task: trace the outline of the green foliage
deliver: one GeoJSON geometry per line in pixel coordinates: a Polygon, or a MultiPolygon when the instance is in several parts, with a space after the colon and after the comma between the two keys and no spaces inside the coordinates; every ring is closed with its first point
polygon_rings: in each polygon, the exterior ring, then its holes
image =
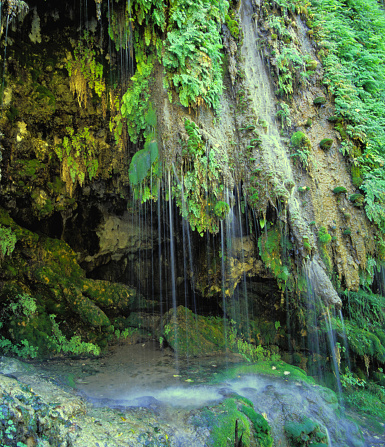
{"type": "Polygon", "coordinates": [[[63,353],[82,354],[92,354],[96,356],[100,354],[100,347],[92,343],[83,342],[80,336],[74,335],[68,340],[62,332],[58,324],[55,320],[55,315],[50,315],[51,322],[52,326],[52,335],[49,339],[50,344],[52,345],[54,350],[58,353],[63,352],[63,353]]]}
{"type": "MultiPolygon", "coordinates": [[[[79,40],[77,46],[74,51],[74,60],[67,60],[66,67],[71,79],[70,82],[71,90],[78,95],[79,103],[87,104],[86,92],[84,90],[84,83],[101,98],[106,89],[106,86],[103,77],[103,65],[96,61],[96,52],[93,48],[94,44],[89,33],[85,31],[82,39],[79,40]]],[[[43,93],[49,96],[49,91],[47,92],[43,91],[43,93]]]]}
{"type": "Polygon", "coordinates": [[[333,193],[338,195],[339,194],[346,193],[347,191],[347,189],[346,188],[342,186],[339,186],[333,189],[333,193]]]}
{"type": "Polygon", "coordinates": [[[266,267],[269,268],[277,279],[279,287],[284,290],[286,285],[286,283],[290,276],[290,272],[288,266],[282,265],[282,261],[281,257],[282,253],[282,243],[283,243],[281,231],[277,226],[273,226],[265,231],[260,237],[258,241],[259,253],[266,267]]]}
{"type": "Polygon", "coordinates": [[[127,127],[130,138],[133,143],[137,142],[141,131],[145,130],[147,126],[146,117],[150,106],[149,103],[149,81],[153,68],[153,62],[142,60],[137,62],[137,69],[135,75],[131,77],[131,82],[129,87],[122,97],[121,114],[123,118],[127,120],[127,127]]]}
{"type": "Polygon", "coordinates": [[[305,447],[309,445],[326,446],[328,445],[327,434],[322,431],[321,430],[318,423],[316,423],[307,417],[303,416],[299,421],[288,421],[284,423],[285,431],[288,437],[292,442],[291,446],[305,447]]]}
{"type": "Polygon", "coordinates": [[[290,109],[288,105],[284,101],[280,101],[279,105],[281,109],[277,111],[276,116],[280,118],[282,128],[286,127],[284,126],[290,127],[291,125],[290,113],[290,109]]]}
{"type": "Polygon", "coordinates": [[[0,225],[0,259],[6,256],[11,254],[13,251],[17,240],[16,236],[11,229],[12,228],[4,227],[0,225]]]}
{"type": "Polygon", "coordinates": [[[220,51],[222,47],[220,35],[220,26],[224,21],[228,6],[228,1],[208,0],[198,0],[193,2],[189,0],[178,0],[172,3],[169,16],[168,31],[163,58],[163,64],[167,73],[167,83],[169,87],[174,87],[178,93],[181,104],[186,107],[191,106],[195,107],[204,104],[215,109],[219,108],[219,101],[223,90],[222,79],[221,56],[220,51]]]}
{"type": "Polygon", "coordinates": [[[332,239],[331,235],[328,232],[326,228],[322,226],[323,227],[320,227],[318,234],[318,239],[320,243],[320,244],[325,245],[329,243],[332,239]]]}
{"type": "Polygon", "coordinates": [[[145,126],[145,130],[144,134],[145,140],[144,148],[135,153],[131,161],[129,169],[129,179],[135,195],[135,200],[140,198],[143,203],[150,199],[157,199],[159,191],[159,181],[161,177],[161,166],[159,162],[159,156],[158,145],[156,139],[157,117],[151,103],[149,103],[148,108],[144,117],[145,126]]]}
{"type": "Polygon", "coordinates": [[[55,146],[54,150],[63,166],[62,171],[62,177],[71,193],[77,182],[82,186],[85,180],[86,173],[91,181],[96,175],[98,167],[97,148],[97,144],[90,132],[89,128],[85,127],[76,134],[73,128],[67,126],[68,135],[64,136],[62,144],[55,146]]]}
{"type": "Polygon", "coordinates": [[[284,45],[276,59],[278,71],[278,87],[277,94],[282,96],[284,95],[289,96],[294,93],[294,88],[302,82],[303,78],[303,74],[306,72],[305,63],[301,53],[294,47],[284,45]]]}
{"type": "Polygon", "coordinates": [[[157,143],[154,139],[153,141],[149,142],[145,148],[135,153],[131,161],[129,172],[129,177],[130,183],[134,186],[139,185],[147,176],[153,164],[158,158],[158,147],[157,143]]]}
{"type": "Polygon", "coordinates": [[[298,132],[293,133],[290,140],[291,146],[295,152],[290,155],[290,156],[295,158],[299,160],[300,164],[306,169],[308,168],[310,160],[311,154],[311,143],[307,135],[300,131],[296,131],[298,132]]]}
{"type": "Polygon", "coordinates": [[[366,382],[364,380],[354,376],[352,372],[350,371],[348,367],[345,368],[345,373],[341,374],[340,375],[340,379],[342,387],[346,388],[365,387],[366,382]]]}
{"type": "Polygon", "coordinates": [[[221,173],[221,163],[226,162],[226,155],[220,152],[220,148],[205,146],[198,127],[194,122],[185,119],[185,128],[189,139],[184,143],[183,151],[184,161],[180,180],[176,176],[172,190],[172,194],[175,198],[178,206],[183,217],[188,220],[193,230],[197,230],[201,236],[206,230],[215,233],[219,231],[219,221],[225,218],[229,211],[229,205],[224,200],[224,190],[223,179],[221,173]]]}
{"type": "Polygon", "coordinates": [[[271,356],[271,352],[260,344],[256,345],[245,339],[245,337],[240,332],[239,334],[234,321],[231,321],[231,326],[227,334],[228,341],[228,345],[231,350],[240,354],[249,362],[255,362],[267,360],[270,360],[271,356]]]}
{"type": "Polygon", "coordinates": [[[329,0],[327,1],[313,1],[312,6],[315,16],[314,25],[318,30],[318,36],[325,50],[323,61],[325,72],[324,81],[335,98],[336,115],[345,121],[346,135],[362,150],[360,155],[350,155],[354,160],[354,165],[359,166],[363,180],[361,188],[365,193],[365,210],[369,219],[377,224],[382,232],[385,232],[384,206],[385,202],[384,188],[385,184],[385,176],[383,167],[385,162],[385,109],[384,104],[385,70],[383,62],[385,58],[385,17],[381,4],[375,0],[361,0],[357,2],[348,1],[348,6],[342,0],[329,0]]]}
{"type": "MultiPolygon", "coordinates": [[[[25,316],[27,322],[36,313],[37,307],[35,299],[26,293],[20,293],[11,300],[8,305],[3,307],[2,319],[3,321],[0,321],[0,331],[4,325],[4,319],[10,314],[17,319],[23,321],[25,316]]],[[[0,336],[0,353],[16,355],[23,358],[35,358],[38,353],[38,347],[32,346],[27,339],[23,339],[19,342],[12,341],[1,335],[0,336]]]]}
{"type": "MultiPolygon", "coordinates": [[[[0,351],[4,354],[10,354],[18,356],[22,358],[33,358],[37,357],[38,353],[38,348],[30,345],[29,341],[25,339],[20,341],[20,343],[15,343],[1,335],[0,336],[0,351]]],[[[0,321],[0,330],[2,327],[3,323],[0,321]]]]}

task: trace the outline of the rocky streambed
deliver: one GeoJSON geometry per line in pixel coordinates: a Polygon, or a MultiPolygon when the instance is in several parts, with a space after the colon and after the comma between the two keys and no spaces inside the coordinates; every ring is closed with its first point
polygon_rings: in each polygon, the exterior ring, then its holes
{"type": "Polygon", "coordinates": [[[335,392],[318,385],[301,370],[280,361],[267,361],[256,364],[244,363],[238,355],[226,356],[211,356],[186,360],[176,359],[171,351],[158,349],[151,341],[134,344],[124,343],[111,349],[105,357],[93,358],[52,359],[48,361],[31,363],[3,357],[0,363],[0,430],[2,446],[64,446],[68,447],[163,446],[231,446],[242,437],[242,446],[284,446],[317,444],[327,446],[385,446],[385,441],[369,433],[363,426],[359,427],[342,411],[335,392]]]}

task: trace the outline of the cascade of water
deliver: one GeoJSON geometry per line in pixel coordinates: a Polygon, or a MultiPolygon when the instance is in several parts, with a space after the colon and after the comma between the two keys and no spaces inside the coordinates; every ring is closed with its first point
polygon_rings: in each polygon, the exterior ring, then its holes
{"type": "MultiPolygon", "coordinates": [[[[224,337],[226,349],[227,352],[228,344],[228,328],[227,317],[226,294],[226,279],[225,256],[225,232],[224,228],[225,226],[223,220],[221,220],[220,223],[221,247],[221,279],[222,301],[223,314],[224,330],[224,337]]],[[[231,208],[229,213],[230,215],[231,208]]]]}
{"type": "MultiPolygon", "coordinates": [[[[175,318],[174,320],[175,346],[178,347],[178,338],[176,323],[177,325],[177,307],[176,284],[176,263],[174,235],[173,210],[171,174],[172,172],[168,171],[168,189],[169,221],[169,227],[170,249],[170,256],[171,282],[172,306],[175,318]]],[[[178,349],[176,349],[176,364],[178,368],[178,349]]]]}
{"type": "MultiPolygon", "coordinates": [[[[325,364],[323,359],[329,357],[331,370],[335,379],[335,385],[341,401],[342,399],[342,390],[340,376],[340,352],[336,341],[335,332],[332,325],[332,320],[329,308],[323,301],[321,296],[317,292],[318,284],[314,282],[314,274],[313,276],[307,267],[304,272],[307,280],[307,336],[308,346],[311,356],[310,358],[317,366],[316,370],[310,371],[312,375],[316,376],[320,382],[328,382],[325,369],[325,364]],[[320,319],[324,320],[324,330],[321,329],[322,325],[320,319]]],[[[310,367],[314,369],[310,362],[310,367]]]]}
{"type": "Polygon", "coordinates": [[[343,316],[342,311],[343,310],[339,309],[339,315],[342,327],[342,334],[344,351],[345,357],[347,361],[349,370],[351,370],[351,366],[349,350],[347,337],[344,320],[343,316]]]}
{"type": "Polygon", "coordinates": [[[3,106],[4,86],[5,78],[6,62],[7,42],[8,38],[9,18],[10,17],[8,13],[7,15],[6,20],[6,21],[5,41],[4,42],[4,56],[3,65],[2,76],[1,95],[1,99],[0,103],[1,109],[3,106]]]}
{"type": "Polygon", "coordinates": [[[336,350],[336,344],[335,333],[332,327],[332,322],[330,314],[329,308],[327,308],[324,314],[323,313],[327,329],[327,333],[329,344],[332,362],[334,373],[336,378],[336,382],[338,393],[340,397],[340,400],[342,400],[342,389],[340,377],[340,370],[339,372],[340,364],[340,359],[339,354],[336,350]]]}

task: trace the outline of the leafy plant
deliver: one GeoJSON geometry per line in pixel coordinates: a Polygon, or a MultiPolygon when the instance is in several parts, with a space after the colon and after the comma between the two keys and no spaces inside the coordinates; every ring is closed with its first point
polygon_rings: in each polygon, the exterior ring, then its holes
{"type": "Polygon", "coordinates": [[[64,136],[62,144],[55,146],[54,149],[62,165],[62,170],[61,175],[65,184],[71,195],[77,183],[81,186],[84,184],[86,172],[90,180],[95,177],[98,169],[97,146],[96,142],[87,126],[75,134],[73,127],[66,127],[68,134],[64,136]]]}
{"type": "Polygon", "coordinates": [[[222,47],[220,35],[220,24],[225,21],[225,15],[228,9],[228,2],[215,0],[199,0],[192,2],[188,0],[177,0],[171,7],[169,18],[167,38],[165,42],[165,52],[163,58],[163,64],[167,73],[167,87],[176,89],[181,103],[185,107],[191,106],[195,107],[204,104],[215,109],[219,108],[219,101],[223,88],[222,81],[221,56],[220,51],[222,47]]]}
{"type": "Polygon", "coordinates": [[[96,356],[100,354],[100,347],[92,343],[83,342],[80,336],[73,335],[69,341],[62,332],[58,324],[55,319],[55,315],[50,315],[50,318],[52,326],[52,331],[53,335],[48,339],[53,345],[54,349],[59,353],[61,352],[65,353],[82,354],[84,353],[96,355],[96,356]]]}
{"type": "Polygon", "coordinates": [[[223,153],[221,159],[217,148],[205,146],[197,125],[192,121],[185,119],[185,128],[188,135],[188,139],[184,144],[184,170],[181,174],[181,179],[175,178],[172,193],[176,200],[178,206],[183,217],[188,220],[192,228],[197,230],[202,235],[207,230],[215,234],[219,229],[219,221],[225,218],[229,211],[229,204],[224,201],[224,190],[223,179],[221,175],[221,163],[225,162],[223,153]]]}
{"type": "Polygon", "coordinates": [[[153,68],[153,64],[150,59],[148,60],[137,60],[137,69],[135,75],[131,77],[130,85],[122,97],[121,110],[120,110],[122,117],[126,120],[128,133],[130,138],[133,143],[137,143],[140,133],[145,130],[147,126],[146,119],[146,115],[149,108],[149,81],[153,68]]]}
{"type": "Polygon", "coordinates": [[[0,225],[0,258],[4,257],[11,254],[14,250],[17,239],[11,228],[5,227],[4,227],[0,225]]]}

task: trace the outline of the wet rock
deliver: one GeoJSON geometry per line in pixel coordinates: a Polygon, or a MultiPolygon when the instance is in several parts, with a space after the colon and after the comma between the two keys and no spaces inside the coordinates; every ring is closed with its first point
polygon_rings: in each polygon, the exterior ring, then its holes
{"type": "Polygon", "coordinates": [[[199,356],[223,351],[226,347],[224,336],[224,323],[222,318],[211,318],[193,314],[193,312],[181,305],[165,314],[164,319],[163,335],[167,342],[178,355],[187,357],[192,356],[199,356]]]}
{"type": "Polygon", "coordinates": [[[312,260],[308,261],[305,267],[308,275],[311,286],[315,295],[320,297],[326,306],[335,306],[339,309],[342,305],[342,302],[340,298],[334,288],[324,269],[322,268],[320,264],[315,257],[312,260]]]}

